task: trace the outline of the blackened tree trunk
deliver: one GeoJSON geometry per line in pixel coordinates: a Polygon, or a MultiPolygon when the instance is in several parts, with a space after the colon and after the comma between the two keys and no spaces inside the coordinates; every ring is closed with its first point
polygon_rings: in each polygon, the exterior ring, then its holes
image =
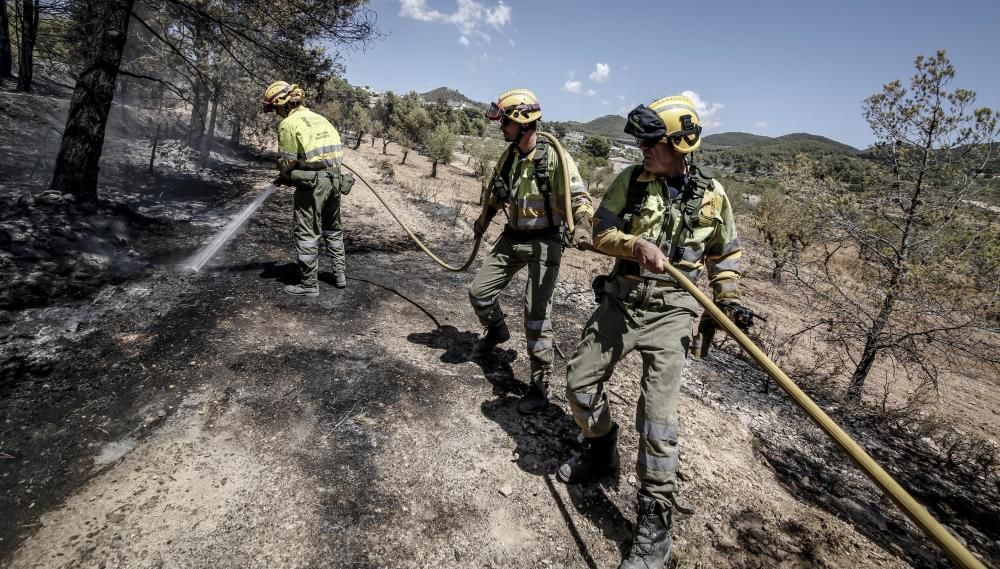
{"type": "Polygon", "coordinates": [[[217,121],[217,111],[220,95],[220,89],[217,84],[214,88],[211,100],[211,109],[207,135],[203,138],[199,163],[200,167],[204,168],[207,166],[214,141],[217,121]]]}
{"type": "Polygon", "coordinates": [[[207,123],[209,106],[211,99],[211,86],[208,80],[208,47],[205,39],[208,34],[205,22],[198,20],[193,27],[193,37],[195,65],[197,72],[194,79],[195,89],[192,112],[190,119],[187,141],[190,148],[197,150],[201,149],[207,123]]]}
{"type": "Polygon", "coordinates": [[[357,150],[360,146],[362,142],[363,132],[364,131],[359,130],[357,134],[357,139],[353,149],[357,150]]]}
{"type": "Polygon", "coordinates": [[[196,77],[194,82],[195,84],[195,90],[193,98],[193,104],[188,128],[187,139],[188,147],[199,149],[206,124],[207,104],[208,98],[206,93],[207,89],[203,82],[200,78],[196,77]]]}
{"type": "Polygon", "coordinates": [[[21,43],[19,57],[17,91],[30,92],[33,76],[33,52],[38,32],[39,12],[38,0],[23,0],[22,9],[21,43]]]}
{"type": "Polygon", "coordinates": [[[242,120],[238,116],[232,119],[232,125],[230,137],[230,145],[234,148],[238,147],[241,142],[242,130],[242,120]]]}
{"type": "Polygon", "coordinates": [[[49,188],[60,192],[74,194],[79,200],[96,201],[100,158],[102,154],[105,130],[113,98],[115,84],[127,36],[130,13],[136,0],[88,0],[84,7],[88,18],[95,23],[95,32],[92,36],[91,59],[79,76],[70,105],[66,124],[55,165],[54,176],[49,188]]]}
{"type": "Polygon", "coordinates": [[[9,78],[13,77],[12,68],[13,61],[12,56],[10,32],[10,24],[7,9],[7,2],[4,0],[0,2],[0,78],[9,78]]]}

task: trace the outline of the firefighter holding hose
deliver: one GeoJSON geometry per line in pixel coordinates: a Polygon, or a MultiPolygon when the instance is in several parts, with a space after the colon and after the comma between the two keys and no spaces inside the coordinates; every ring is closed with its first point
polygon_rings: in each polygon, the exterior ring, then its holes
{"type": "Polygon", "coordinates": [[[346,258],[340,212],[341,197],[349,192],[354,180],[350,174],[342,174],[340,169],[343,153],[339,131],[326,119],[304,106],[304,92],[298,85],[276,80],[265,91],[262,102],[264,112],[274,112],[282,119],[278,127],[279,175],[277,183],[294,186],[293,234],[296,241],[296,256],[300,277],[300,283],[286,286],[283,292],[295,296],[315,296],[319,294],[318,279],[320,239],[324,241],[334,264],[334,285],[338,288],[346,287],[346,258]]]}
{"type": "Polygon", "coordinates": [[[691,347],[693,321],[698,311],[698,301],[665,272],[668,262],[694,282],[706,267],[716,302],[729,316],[742,309],[739,292],[741,251],[730,204],[722,185],[689,159],[701,144],[701,123],[691,98],[671,95],[631,111],[624,132],[637,138],[644,162],[626,169],[612,182],[594,216],[593,248],[618,259],[611,273],[600,282],[601,303],[585,327],[580,344],[568,364],[567,395],[575,420],[585,436],[584,453],[562,464],[556,476],[568,484],[594,480],[618,470],[618,425],[612,419],[605,387],[617,362],[634,350],[640,352],[644,364],[636,420],[640,443],[636,466],[641,485],[638,495],[637,522],[631,551],[620,567],[624,569],[660,568],[669,559],[672,544],[669,532],[676,500],[679,458],[677,402],[685,359],[691,347]]]}

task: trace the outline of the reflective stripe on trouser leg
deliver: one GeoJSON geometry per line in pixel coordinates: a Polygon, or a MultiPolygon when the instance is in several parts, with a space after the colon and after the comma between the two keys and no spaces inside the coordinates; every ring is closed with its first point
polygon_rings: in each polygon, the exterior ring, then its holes
{"type": "Polygon", "coordinates": [[[601,437],[610,431],[612,423],[605,387],[613,372],[615,364],[633,349],[637,334],[630,318],[616,299],[607,294],[585,327],[581,340],[567,366],[567,397],[575,420],[586,438],[601,437]]]}
{"type": "Polygon", "coordinates": [[[469,288],[469,299],[473,309],[482,325],[488,327],[497,324],[503,320],[504,316],[498,302],[498,297],[501,291],[507,286],[514,276],[526,263],[518,258],[514,252],[513,246],[506,236],[502,236],[484,261],[469,288]]]}
{"type": "Polygon", "coordinates": [[[328,251],[333,260],[335,274],[345,274],[346,258],[341,220],[341,213],[340,192],[339,187],[340,175],[328,172],[325,176],[318,176],[317,186],[327,186],[327,195],[321,207],[321,224],[328,251]]]}
{"type": "Polygon", "coordinates": [[[528,262],[528,276],[525,293],[524,313],[525,331],[531,370],[531,382],[536,383],[542,382],[551,373],[554,356],[553,335],[551,320],[551,299],[558,276],[562,253],[562,246],[558,241],[542,239],[528,242],[518,246],[519,252],[528,262]]]}
{"type": "Polygon", "coordinates": [[[689,309],[668,305],[656,306],[657,301],[653,299],[651,309],[644,312],[642,332],[636,345],[643,358],[643,372],[640,398],[636,414],[636,427],[640,437],[637,461],[637,472],[644,493],[655,499],[665,507],[670,506],[670,495],[678,490],[676,473],[679,466],[677,401],[679,397],[682,373],[688,351],[694,315],[689,309]]]}
{"type": "Polygon", "coordinates": [[[324,230],[323,234],[326,244],[328,252],[332,258],[334,266],[334,272],[337,274],[345,274],[346,262],[345,247],[343,239],[343,231],[339,230],[333,231],[324,230]]]}
{"type": "Polygon", "coordinates": [[[297,262],[301,275],[301,285],[309,287],[318,286],[318,258],[319,250],[318,243],[321,233],[319,214],[330,188],[329,184],[316,183],[318,184],[304,183],[297,186],[293,198],[294,205],[293,222],[293,232],[296,242],[296,250],[297,262]]]}

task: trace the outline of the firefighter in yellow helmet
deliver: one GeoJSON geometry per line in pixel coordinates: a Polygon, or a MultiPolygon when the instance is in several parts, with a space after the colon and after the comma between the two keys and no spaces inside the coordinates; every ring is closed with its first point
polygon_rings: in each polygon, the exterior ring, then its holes
{"type": "Polygon", "coordinates": [[[327,119],[305,107],[303,90],[297,85],[277,80],[265,89],[262,103],[264,112],[274,112],[282,119],[278,128],[279,177],[276,183],[283,183],[295,187],[294,199],[293,233],[296,241],[297,264],[300,272],[300,283],[286,286],[284,292],[296,296],[318,296],[318,261],[321,237],[334,261],[334,285],[340,289],[346,286],[344,241],[340,214],[341,196],[348,193],[354,181],[352,176],[342,174],[340,170],[343,154],[340,135],[327,119]]]}
{"type": "MultiPolygon", "coordinates": [[[[618,424],[612,420],[606,386],[618,361],[636,349],[644,362],[636,421],[640,441],[636,466],[641,485],[638,495],[638,518],[632,549],[619,568],[630,569],[661,567],[670,558],[672,511],[677,503],[678,433],[677,403],[682,372],[691,343],[692,325],[698,309],[697,301],[665,272],[665,264],[672,264],[694,282],[706,268],[716,301],[731,315],[742,310],[738,286],[741,252],[730,203],[721,184],[708,171],[696,167],[690,158],[701,145],[702,126],[693,102],[686,96],[670,96],[636,108],[629,114],[624,132],[636,138],[644,161],[621,172],[610,186],[595,214],[593,243],[596,250],[618,258],[610,274],[594,282],[601,297],[599,306],[589,321],[567,369],[567,395],[575,420],[585,436],[583,452],[562,464],[556,476],[567,484],[596,480],[619,469],[618,424]]],[[[749,327],[751,318],[734,319],[749,327]]]]}
{"type": "Polygon", "coordinates": [[[521,268],[528,268],[524,307],[524,322],[531,372],[530,388],[518,403],[519,412],[526,414],[536,413],[546,407],[554,352],[551,316],[551,298],[557,278],[563,249],[562,229],[566,216],[572,216],[576,224],[572,240],[575,246],[589,245],[593,207],[576,165],[569,155],[562,156],[536,133],[537,126],[542,114],[538,99],[531,91],[521,88],[503,92],[486,113],[487,119],[499,122],[504,139],[509,145],[497,162],[484,215],[475,223],[476,236],[482,235],[497,212],[504,209],[507,219],[503,232],[472,282],[469,290],[470,302],[485,330],[473,348],[473,358],[484,356],[510,337],[504,314],[499,305],[499,295],[521,268]],[[566,160],[572,211],[566,211],[562,159],[566,160]]]}

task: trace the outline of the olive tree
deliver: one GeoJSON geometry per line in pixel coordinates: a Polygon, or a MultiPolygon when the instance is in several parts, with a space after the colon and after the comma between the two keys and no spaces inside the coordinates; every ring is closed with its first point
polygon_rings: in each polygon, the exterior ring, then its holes
{"type": "Polygon", "coordinates": [[[997,114],[989,108],[975,108],[975,92],[960,88],[950,89],[956,71],[942,50],[934,56],[915,58],[916,71],[908,87],[896,79],[864,101],[863,112],[877,141],[871,151],[875,164],[861,188],[853,193],[832,182],[821,185],[816,199],[821,217],[828,223],[822,251],[810,270],[797,273],[811,292],[813,304],[827,313],[829,333],[853,369],[847,394],[851,401],[860,402],[866,381],[877,363],[886,373],[916,381],[919,385],[936,387],[940,372],[969,363],[996,367],[1000,361],[995,350],[997,323],[990,311],[999,298],[996,274],[1000,266],[1000,240],[994,214],[975,203],[982,171],[990,158],[997,135],[997,114]]]}

